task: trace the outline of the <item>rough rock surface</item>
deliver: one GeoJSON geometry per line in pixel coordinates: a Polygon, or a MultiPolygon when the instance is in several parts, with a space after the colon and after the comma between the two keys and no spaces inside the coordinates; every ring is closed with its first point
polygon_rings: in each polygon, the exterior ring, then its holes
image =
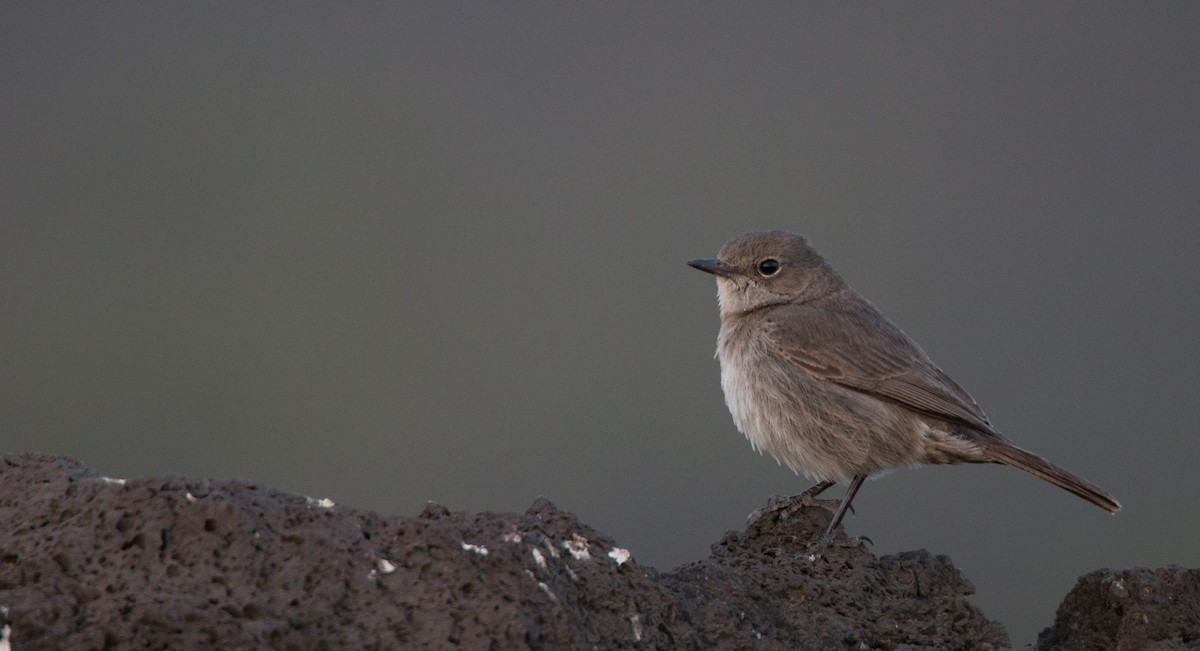
{"type": "Polygon", "coordinates": [[[1200,570],[1170,566],[1159,569],[1138,568],[1123,570],[1100,570],[1084,575],[1060,605],[1054,624],[1039,635],[1038,648],[1045,650],[1083,651],[1116,649],[1121,650],[1174,651],[1200,648],[1200,570]]]}
{"type": "Polygon", "coordinates": [[[453,513],[432,504],[416,517],[390,517],[286,494],[248,482],[179,479],[110,480],[74,460],[40,455],[0,456],[0,631],[6,632],[14,649],[349,649],[439,648],[904,649],[987,649],[1008,646],[1005,631],[965,600],[972,589],[947,558],[920,551],[876,558],[862,542],[847,541],[818,550],[804,545],[826,525],[831,514],[820,508],[792,506],[770,510],[744,532],[727,534],[706,559],[664,574],[640,565],[610,539],[540,498],[525,514],[453,513]]]}

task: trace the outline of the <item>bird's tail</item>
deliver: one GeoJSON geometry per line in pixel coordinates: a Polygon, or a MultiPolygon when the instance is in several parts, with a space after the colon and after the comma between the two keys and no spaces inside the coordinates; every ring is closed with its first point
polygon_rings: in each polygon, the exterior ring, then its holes
{"type": "Polygon", "coordinates": [[[1122,507],[1113,496],[1086,480],[1055,465],[1035,454],[1018,447],[1007,441],[994,439],[981,442],[984,453],[990,460],[1023,470],[1072,493],[1090,502],[1111,513],[1117,512],[1122,507]]]}

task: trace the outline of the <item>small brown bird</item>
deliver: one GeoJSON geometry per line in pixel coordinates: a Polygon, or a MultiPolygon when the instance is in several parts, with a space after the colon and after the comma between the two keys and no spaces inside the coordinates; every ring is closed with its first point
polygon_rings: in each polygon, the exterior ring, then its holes
{"type": "Polygon", "coordinates": [[[918,345],[848,285],[809,244],[804,237],[780,231],[743,234],[724,244],[717,258],[692,260],[687,264],[716,276],[721,319],[717,353],[726,403],[739,430],[759,449],[818,483],[800,495],[808,502],[837,482],[850,481],[849,487],[822,539],[827,539],[841,520],[864,479],[897,467],[957,463],[999,463],[1022,469],[1115,514],[1121,505],[1101,488],[1013,444],[993,427],[974,399],[928,358],[918,345]]]}

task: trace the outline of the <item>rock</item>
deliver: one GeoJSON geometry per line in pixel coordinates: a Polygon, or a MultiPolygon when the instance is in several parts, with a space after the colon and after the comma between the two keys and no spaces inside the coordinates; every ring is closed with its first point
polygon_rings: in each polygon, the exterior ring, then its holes
{"type": "Polygon", "coordinates": [[[700,648],[739,648],[747,639],[763,640],[757,648],[798,649],[891,649],[895,648],[980,649],[1008,648],[1009,640],[1001,624],[989,620],[964,598],[975,590],[946,556],[935,556],[923,550],[880,557],[873,555],[862,541],[848,541],[820,551],[803,543],[814,539],[829,525],[830,512],[812,507],[772,512],[751,524],[745,533],[730,532],[712,548],[710,559],[686,565],[664,576],[663,583],[672,590],[684,618],[692,623],[701,640],[700,648]]]}
{"type": "Polygon", "coordinates": [[[862,541],[850,540],[819,548],[805,544],[829,523],[829,511],[792,504],[770,509],[744,532],[727,534],[708,558],[664,574],[639,564],[626,549],[540,497],[525,514],[461,513],[432,504],[416,517],[391,517],[280,492],[251,482],[180,479],[111,480],[72,459],[33,454],[0,456],[0,625],[16,649],[168,648],[173,649],[518,648],[823,649],[987,649],[1008,646],[1003,628],[965,600],[973,589],[947,558],[920,551],[876,558],[862,541]]]}
{"type": "Polygon", "coordinates": [[[1121,570],[1098,570],[1081,577],[1059,607],[1054,624],[1039,635],[1037,649],[1083,651],[1116,649],[1166,651],[1200,649],[1200,570],[1169,566],[1161,569],[1140,568],[1121,570]]]}

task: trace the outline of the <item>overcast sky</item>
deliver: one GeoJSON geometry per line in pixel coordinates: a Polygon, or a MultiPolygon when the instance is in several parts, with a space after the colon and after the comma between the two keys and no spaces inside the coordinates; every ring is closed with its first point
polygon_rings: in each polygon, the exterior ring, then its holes
{"type": "Polygon", "coordinates": [[[879,554],[923,547],[952,557],[978,589],[973,601],[1009,627],[1015,646],[1033,640],[1080,573],[1104,566],[1200,565],[1197,320],[1200,315],[1200,7],[1192,2],[1112,3],[39,3],[0,8],[0,449],[71,455],[112,476],[240,477],[389,514],[415,515],[428,499],[462,510],[522,511],[540,494],[613,536],[641,562],[664,570],[706,556],[709,545],[776,493],[797,493],[810,483],[752,451],[725,411],[714,352],[718,322],[713,279],[684,265],[747,229],[780,228],[807,234],[845,278],[916,339],[1012,439],[1112,491],[1126,507],[1116,517],[1014,469],[978,466],[898,471],[862,488],[847,531],[871,537],[879,554]]]}

